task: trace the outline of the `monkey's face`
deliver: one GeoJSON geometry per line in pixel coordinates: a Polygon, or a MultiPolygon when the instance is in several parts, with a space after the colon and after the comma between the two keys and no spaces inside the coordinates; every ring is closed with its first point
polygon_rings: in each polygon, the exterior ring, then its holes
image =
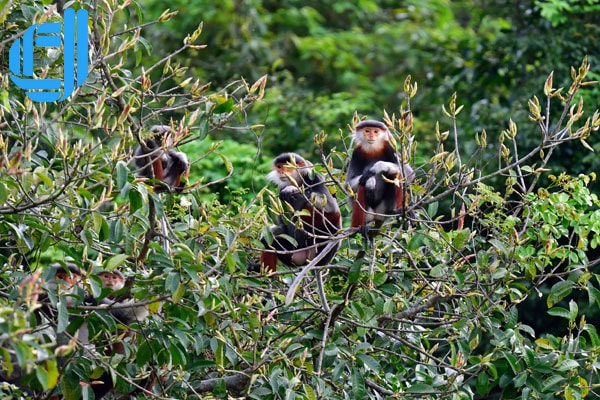
{"type": "Polygon", "coordinates": [[[305,162],[292,163],[290,162],[282,162],[273,164],[273,169],[267,176],[268,180],[278,185],[280,189],[292,185],[297,187],[302,184],[303,181],[301,175],[306,174],[307,167],[305,162]]]}
{"type": "Polygon", "coordinates": [[[357,134],[361,137],[361,141],[365,142],[371,145],[376,143],[380,140],[387,139],[387,135],[388,133],[387,129],[384,129],[380,127],[370,126],[366,126],[357,131],[357,134]]]}
{"type": "Polygon", "coordinates": [[[55,274],[54,279],[57,281],[61,281],[65,283],[59,283],[59,286],[63,286],[69,288],[70,288],[76,285],[80,282],[81,278],[81,276],[77,274],[64,271],[57,271],[55,274]]]}
{"type": "Polygon", "coordinates": [[[103,283],[103,287],[109,288],[114,291],[119,290],[123,288],[125,283],[124,278],[120,275],[116,273],[105,271],[98,274],[103,283]]]}
{"type": "MultiPolygon", "coordinates": [[[[51,291],[57,291],[58,295],[72,294],[76,292],[82,280],[82,275],[73,272],[65,271],[60,269],[55,272],[53,280],[47,283],[46,288],[51,291]]],[[[72,304],[72,300],[70,298],[66,301],[69,306],[72,304]]]]}

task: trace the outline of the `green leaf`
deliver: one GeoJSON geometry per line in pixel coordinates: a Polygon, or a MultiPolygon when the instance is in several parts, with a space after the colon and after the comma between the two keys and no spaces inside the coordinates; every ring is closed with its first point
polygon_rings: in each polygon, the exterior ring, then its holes
{"type": "Polygon", "coordinates": [[[221,103],[214,108],[213,111],[214,114],[219,114],[226,113],[232,110],[234,103],[232,98],[229,98],[229,99],[221,103]]]}
{"type": "Polygon", "coordinates": [[[118,220],[112,221],[111,222],[110,226],[111,234],[111,238],[113,242],[117,242],[118,243],[122,241],[124,232],[124,223],[119,218],[118,220]]]}
{"type": "Polygon", "coordinates": [[[341,379],[346,376],[347,377],[345,374],[346,369],[348,366],[346,362],[339,362],[337,363],[336,363],[332,371],[331,376],[333,380],[337,380],[341,379]]]}
{"type": "Polygon", "coordinates": [[[557,374],[556,374],[546,379],[543,383],[543,390],[546,392],[554,391],[558,389],[562,384],[565,380],[565,376],[557,374]]]}
{"type": "MultiPolygon", "coordinates": [[[[7,16],[10,12],[11,8],[12,0],[0,0],[0,24],[3,24],[5,21],[7,16]]],[[[1,204],[4,201],[0,201],[1,204]]]]}
{"type": "Polygon", "coordinates": [[[184,285],[180,282],[175,292],[174,292],[172,296],[172,300],[174,303],[178,303],[181,299],[185,293],[185,285],[184,285]]]}
{"type": "Polygon", "coordinates": [[[127,179],[129,172],[127,165],[124,161],[119,161],[116,165],[116,169],[117,181],[116,179],[117,186],[117,190],[120,191],[124,188],[127,183],[127,179]]]}
{"type": "Polygon", "coordinates": [[[600,290],[595,287],[594,287],[592,282],[587,282],[587,286],[588,298],[589,304],[591,305],[595,303],[597,307],[600,307],[600,290]]]}
{"type": "MultiPolygon", "coordinates": [[[[62,379],[61,384],[61,389],[64,399],[79,399],[81,395],[81,400],[86,400],[91,398],[90,394],[85,392],[86,387],[89,387],[89,385],[80,385],[79,380],[73,379],[62,379]],[[89,397],[84,397],[87,393],[89,397]]],[[[96,379],[100,377],[104,371],[103,369],[98,367],[92,373],[90,377],[92,379],[96,379]],[[100,372],[96,375],[93,374],[98,371],[100,372]]]]}
{"type": "Polygon", "coordinates": [[[227,267],[228,272],[232,274],[235,272],[237,263],[236,260],[235,255],[231,253],[230,253],[226,255],[225,260],[227,267]]]}
{"type": "Polygon", "coordinates": [[[426,384],[420,383],[413,385],[406,390],[409,393],[420,393],[424,394],[431,393],[434,391],[432,386],[426,384]]]}
{"type": "Polygon", "coordinates": [[[117,254],[109,259],[105,265],[105,269],[109,271],[112,271],[118,268],[127,260],[129,256],[125,254],[117,254]]]}
{"type": "Polygon", "coordinates": [[[380,366],[378,362],[372,357],[368,355],[364,354],[357,354],[356,358],[362,361],[366,367],[377,373],[380,369],[380,366]]]}
{"type": "Polygon", "coordinates": [[[60,374],[59,374],[56,362],[56,360],[46,360],[45,364],[47,371],[47,377],[48,379],[47,384],[47,388],[49,389],[53,389],[57,385],[60,374]]]}
{"type": "Polygon", "coordinates": [[[589,324],[585,324],[584,329],[584,331],[586,331],[590,337],[593,347],[599,347],[600,345],[600,339],[597,333],[596,327],[593,325],[589,324]]]}
{"type": "Polygon", "coordinates": [[[417,250],[422,246],[423,246],[428,237],[426,235],[416,232],[411,238],[407,246],[407,249],[412,252],[417,250]]]}
{"type": "Polygon", "coordinates": [[[430,272],[430,276],[434,278],[440,278],[445,277],[448,269],[448,266],[444,264],[439,264],[432,268],[430,272]]]}
{"type": "Polygon", "coordinates": [[[508,273],[507,269],[505,268],[499,268],[493,272],[492,277],[495,280],[500,280],[506,277],[508,273]]]}
{"type": "Polygon", "coordinates": [[[103,311],[103,310],[95,313],[96,318],[106,327],[111,330],[117,329],[116,328],[117,324],[116,324],[115,320],[112,316],[108,311],[103,311]]]}
{"type": "Polygon", "coordinates": [[[182,352],[180,347],[173,344],[169,347],[169,352],[171,356],[172,363],[175,365],[185,365],[187,359],[186,355],[183,351],[182,352]]]}
{"type": "Polygon", "coordinates": [[[477,376],[476,384],[476,388],[477,392],[480,396],[484,396],[487,395],[490,389],[489,384],[489,376],[484,372],[480,372],[477,376]]]}
{"type": "Polygon", "coordinates": [[[0,204],[4,204],[6,201],[8,196],[8,192],[6,186],[3,184],[5,183],[0,182],[0,204]]]}
{"type": "Polygon", "coordinates": [[[539,338],[535,340],[536,345],[542,349],[547,350],[555,350],[555,347],[553,347],[551,342],[548,339],[544,338],[539,338]]]}
{"type": "Polygon", "coordinates": [[[452,246],[457,250],[459,250],[463,249],[468,240],[470,236],[471,232],[469,229],[463,229],[461,230],[457,230],[453,232],[452,246]]]}
{"type": "Polygon", "coordinates": [[[438,210],[439,203],[438,202],[434,202],[430,204],[429,203],[427,210],[428,215],[436,215],[438,210]]]}
{"type": "Polygon", "coordinates": [[[564,308],[560,307],[554,307],[548,310],[549,315],[560,317],[570,320],[570,315],[569,311],[564,308]]]}
{"type": "Polygon", "coordinates": [[[514,378],[513,383],[516,388],[519,388],[523,386],[526,382],[528,377],[528,373],[524,372],[521,372],[514,378]]]}
{"type": "Polygon", "coordinates": [[[34,172],[37,178],[39,178],[46,186],[51,187],[55,184],[54,183],[50,177],[45,173],[46,169],[38,167],[39,168],[36,168],[34,172]]]}
{"type": "Polygon", "coordinates": [[[44,389],[49,389],[49,376],[48,372],[44,369],[42,365],[37,365],[35,368],[36,377],[44,389]]]}
{"type": "Polygon", "coordinates": [[[307,399],[310,400],[316,400],[317,398],[316,394],[314,390],[310,385],[305,384],[302,386],[307,399]]]}
{"type": "Polygon", "coordinates": [[[233,165],[231,161],[226,156],[219,152],[217,154],[221,159],[225,165],[225,170],[228,174],[229,173],[232,171],[233,171],[233,165]]]}
{"type": "Polygon", "coordinates": [[[216,348],[213,348],[213,351],[215,358],[216,363],[219,368],[223,368],[224,364],[224,344],[220,341],[218,341],[216,348]]]}
{"type": "Polygon", "coordinates": [[[518,315],[518,309],[515,307],[511,307],[505,315],[507,328],[511,329],[515,328],[519,320],[518,315]]]}
{"type": "Polygon", "coordinates": [[[143,206],[143,200],[142,196],[140,192],[134,188],[133,189],[129,191],[128,195],[130,207],[130,214],[133,214],[143,206]]]}
{"type": "Polygon", "coordinates": [[[567,386],[564,392],[565,400],[576,400],[576,398],[573,392],[573,388],[571,386],[567,386]]]}
{"type": "Polygon", "coordinates": [[[552,286],[551,290],[548,296],[547,305],[549,308],[563,299],[570,294],[575,283],[571,281],[560,281],[552,286]]]}
{"type": "Polygon", "coordinates": [[[361,267],[363,263],[363,259],[359,257],[354,260],[352,265],[348,273],[348,283],[351,284],[358,282],[358,281],[360,277],[360,273],[361,267]]]}
{"type": "Polygon", "coordinates": [[[578,313],[578,307],[577,303],[573,300],[572,299],[569,303],[569,319],[570,321],[574,321],[577,317],[578,313]]]}
{"type": "Polygon", "coordinates": [[[67,304],[67,299],[63,297],[57,304],[58,317],[57,328],[57,332],[60,333],[64,332],[69,323],[69,316],[66,304],[67,304]]]}
{"type": "Polygon", "coordinates": [[[8,376],[11,376],[14,370],[14,368],[9,351],[5,348],[4,347],[0,347],[0,353],[3,357],[0,357],[0,364],[3,369],[8,376]]]}
{"type": "Polygon", "coordinates": [[[521,367],[516,357],[510,353],[504,353],[504,355],[511,368],[515,375],[516,375],[521,372],[521,367]]]}
{"type": "Polygon", "coordinates": [[[559,371],[563,372],[578,369],[580,364],[576,361],[571,359],[566,359],[559,363],[559,365],[555,368],[559,371]]]}
{"type": "Polygon", "coordinates": [[[141,367],[145,365],[151,360],[152,352],[150,347],[147,341],[143,341],[139,346],[136,353],[136,362],[139,367],[141,367]]]}
{"type": "Polygon", "coordinates": [[[101,294],[103,285],[101,280],[98,276],[94,275],[89,277],[89,285],[91,290],[92,296],[96,298],[100,296],[101,294]]]}
{"type": "Polygon", "coordinates": [[[100,241],[105,241],[109,237],[110,231],[106,220],[101,213],[96,212],[92,213],[92,218],[95,232],[97,232],[100,241]]]}
{"type": "Polygon", "coordinates": [[[170,272],[167,276],[165,280],[165,290],[172,294],[176,293],[178,288],[180,284],[180,276],[178,273],[174,272],[170,272]]]}
{"type": "Polygon", "coordinates": [[[359,368],[353,369],[351,374],[352,394],[352,398],[357,399],[364,399],[368,397],[368,394],[366,388],[363,374],[359,368]]]}

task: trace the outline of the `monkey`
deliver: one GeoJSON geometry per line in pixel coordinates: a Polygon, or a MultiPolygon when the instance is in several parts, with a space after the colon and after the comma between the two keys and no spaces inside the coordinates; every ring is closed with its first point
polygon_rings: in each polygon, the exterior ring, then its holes
{"type": "Polygon", "coordinates": [[[155,191],[159,192],[170,191],[181,192],[186,185],[182,178],[188,179],[190,165],[186,154],[182,152],[177,152],[168,148],[172,146],[171,127],[166,125],[156,125],[151,127],[152,137],[145,141],[145,147],[141,144],[137,146],[133,159],[137,176],[156,180],[161,182],[154,185],[155,191]]]}
{"type": "MultiPolygon", "coordinates": [[[[129,299],[117,302],[114,298],[115,293],[121,290],[125,287],[125,278],[121,272],[116,271],[101,271],[97,275],[103,283],[103,288],[107,288],[111,290],[108,296],[98,301],[88,294],[84,293],[84,303],[91,305],[98,305],[108,308],[109,312],[120,322],[126,325],[132,322],[144,320],[149,314],[147,306],[135,305],[134,299],[129,299]],[[132,307],[124,307],[128,305],[132,307]]],[[[66,295],[67,306],[74,306],[73,296],[77,290],[82,290],[81,283],[83,276],[77,266],[71,263],[68,263],[64,266],[57,264],[51,266],[55,271],[53,278],[46,286],[50,290],[58,290],[60,294],[66,295]]]]}
{"type": "MultiPolygon", "coordinates": [[[[77,265],[71,262],[51,264],[42,270],[38,270],[21,282],[21,286],[32,299],[34,303],[42,303],[35,310],[35,317],[37,324],[34,331],[39,337],[41,343],[57,345],[56,351],[70,347],[77,343],[77,348],[86,348],[94,353],[103,346],[99,341],[100,335],[89,335],[87,318],[82,319],[80,323],[74,320],[81,317],[68,311],[68,325],[74,324],[77,330],[76,339],[62,333],[57,334],[58,316],[57,310],[61,301],[68,308],[76,308],[81,305],[103,308],[123,325],[142,320],[149,314],[147,306],[134,303],[132,299],[120,302],[114,301],[112,297],[125,287],[125,279],[119,271],[103,272],[97,274],[110,291],[106,298],[96,299],[85,291],[84,281],[85,276],[77,265]]],[[[13,349],[7,348],[13,369],[10,375],[0,365],[0,379],[14,385],[27,393],[30,393],[32,398],[38,398],[41,394],[36,392],[35,379],[31,372],[26,371],[20,364],[13,349]]],[[[114,390],[115,383],[114,376],[108,371],[104,371],[99,375],[85,380],[93,392],[95,400],[103,398],[114,390]]],[[[120,340],[106,349],[112,354],[124,354],[121,340],[132,333],[129,328],[119,325],[117,332],[120,340]],[[121,353],[116,347],[120,345],[121,353]]],[[[61,354],[58,358],[59,366],[64,368],[69,362],[69,357],[61,354]]],[[[154,379],[146,379],[142,382],[150,384],[154,379]]],[[[0,339],[0,348],[5,346],[0,339]]]]}
{"type": "Polygon", "coordinates": [[[102,271],[97,274],[100,278],[103,284],[103,287],[111,289],[114,292],[121,290],[125,287],[125,279],[122,273],[116,269],[112,271],[102,271]]]}
{"type": "Polygon", "coordinates": [[[355,125],[353,139],[358,142],[352,154],[346,179],[347,183],[356,195],[356,199],[352,204],[351,228],[359,230],[366,238],[368,229],[366,225],[375,220],[376,232],[388,216],[398,214],[408,203],[406,186],[414,180],[415,174],[413,169],[407,163],[400,163],[397,153],[390,142],[390,132],[384,123],[374,120],[364,120],[355,125]],[[397,186],[393,181],[400,182],[397,186]]]}
{"type": "MultiPolygon", "coordinates": [[[[71,262],[67,262],[63,264],[59,263],[55,263],[48,266],[49,272],[45,272],[42,276],[46,276],[48,280],[44,282],[44,286],[47,292],[59,297],[64,301],[67,307],[73,307],[78,300],[86,302],[90,299],[86,295],[82,285],[83,275],[77,265],[71,262]]],[[[42,303],[41,312],[51,319],[54,319],[55,310],[50,306],[48,293],[45,293],[40,296],[40,302],[42,303]]]]}
{"type": "Polygon", "coordinates": [[[125,278],[121,272],[117,270],[112,271],[102,271],[96,274],[102,282],[102,287],[112,290],[106,298],[115,299],[115,293],[123,289],[126,283],[125,278]]]}
{"type": "Polygon", "coordinates": [[[133,298],[120,301],[115,300],[115,293],[120,291],[125,287],[126,281],[124,275],[119,271],[115,270],[113,271],[100,271],[97,275],[102,281],[103,287],[111,290],[107,297],[103,298],[100,302],[100,304],[107,307],[110,314],[123,325],[128,325],[134,322],[139,322],[144,320],[149,314],[148,306],[136,304],[133,298]]]}
{"type": "Polygon", "coordinates": [[[67,262],[64,266],[58,263],[50,265],[50,267],[54,272],[52,275],[55,281],[56,286],[52,285],[54,287],[69,289],[72,289],[80,283],[82,279],[82,274],[79,268],[73,263],[67,262]]]}
{"type": "MultiPolygon", "coordinates": [[[[270,227],[273,238],[273,242],[270,246],[263,236],[261,240],[265,248],[260,257],[260,264],[252,263],[248,266],[250,271],[259,271],[261,266],[268,272],[275,272],[278,258],[283,264],[291,267],[304,265],[310,260],[315,258],[326,245],[330,237],[338,232],[342,226],[341,214],[336,200],[327,188],[322,177],[313,171],[313,165],[298,154],[289,152],[281,154],[275,158],[272,164],[272,170],[267,176],[267,180],[278,186],[280,200],[294,210],[294,215],[285,215],[278,218],[278,224],[270,227]],[[295,214],[302,211],[302,215],[295,214]]],[[[324,258],[319,261],[316,265],[325,265],[332,260],[340,244],[332,248],[324,258]]]]}
{"type": "MultiPolygon", "coordinates": [[[[45,269],[38,269],[20,283],[21,293],[26,294],[30,301],[41,304],[34,308],[36,326],[31,328],[43,347],[56,346],[54,350],[59,367],[63,368],[70,362],[64,351],[72,347],[75,342],[79,345],[86,347],[90,345],[88,326],[85,320],[75,323],[77,331],[73,338],[66,334],[57,332],[57,325],[60,325],[57,308],[64,306],[69,308],[81,305],[90,305],[91,297],[86,294],[83,283],[84,275],[76,264],[67,260],[67,262],[50,264],[45,269]]],[[[0,367],[0,380],[4,380],[15,385],[35,398],[41,398],[41,394],[35,382],[35,373],[24,369],[19,363],[18,359],[13,351],[9,350],[9,354],[13,365],[13,372],[9,377],[0,367]]],[[[92,384],[96,399],[100,399],[105,395],[92,384]]],[[[68,317],[68,323],[71,324],[77,317],[69,312],[68,317]]],[[[59,398],[56,396],[48,396],[47,398],[59,398]]],[[[90,377],[90,381],[98,380],[90,377]]]]}

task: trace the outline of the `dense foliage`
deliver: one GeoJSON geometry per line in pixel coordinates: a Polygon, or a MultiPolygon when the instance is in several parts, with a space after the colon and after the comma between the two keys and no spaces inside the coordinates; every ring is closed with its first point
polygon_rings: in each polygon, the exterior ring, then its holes
{"type": "MultiPolygon", "coordinates": [[[[383,1],[334,2],[332,6],[291,1],[282,4],[255,0],[169,4],[180,13],[164,11],[162,4],[108,1],[83,6],[91,11],[91,72],[88,82],[63,103],[33,103],[10,81],[4,62],[0,67],[0,348],[0,396],[7,398],[93,398],[91,387],[108,371],[116,385],[110,397],[197,399],[218,397],[269,398],[570,399],[599,397],[600,340],[594,315],[600,303],[599,245],[600,239],[600,201],[593,191],[594,171],[570,175],[549,168],[568,151],[583,157],[596,142],[600,113],[594,110],[593,60],[576,51],[578,65],[527,63],[527,75],[510,65],[525,53],[501,45],[503,30],[523,34],[500,12],[489,18],[483,11],[437,1],[407,2],[400,8],[383,1]],[[330,266],[319,268],[325,284],[321,294],[314,274],[282,267],[270,277],[246,272],[262,247],[259,238],[283,206],[262,178],[269,166],[263,154],[293,149],[310,156],[348,217],[348,191],[343,182],[352,145],[348,127],[366,115],[386,120],[393,131],[397,147],[415,167],[418,178],[410,188],[412,201],[402,218],[389,220],[371,244],[345,228],[335,237],[342,245],[330,266]],[[189,154],[193,170],[184,193],[156,193],[148,183],[136,177],[130,161],[134,148],[155,124],[171,124],[176,143],[189,154]],[[96,271],[117,269],[126,275],[136,302],[149,305],[152,316],[129,327],[132,337],[103,308],[84,304],[84,293],[103,299],[96,271]],[[84,290],[69,295],[49,287],[49,264],[71,262],[85,272],[84,290]],[[504,66],[492,73],[457,53],[478,50],[471,58],[504,66]],[[78,343],[76,332],[89,326],[91,345],[78,343]],[[42,306],[56,310],[56,319],[38,317],[42,306]],[[116,342],[125,345],[123,354],[105,351],[116,342]],[[432,84],[437,74],[454,78],[432,84]],[[525,76],[535,76],[534,82],[522,85],[525,76]],[[151,386],[144,385],[148,377],[157,377],[151,386]]],[[[35,2],[6,2],[1,11],[0,59],[5,60],[10,43],[33,22],[60,21],[61,17],[35,2]]],[[[61,77],[61,60],[41,56],[49,76],[61,77]]],[[[559,26],[565,22],[544,5],[545,24],[559,26]]],[[[532,11],[533,4],[520,2],[519,7],[532,11]]]]}

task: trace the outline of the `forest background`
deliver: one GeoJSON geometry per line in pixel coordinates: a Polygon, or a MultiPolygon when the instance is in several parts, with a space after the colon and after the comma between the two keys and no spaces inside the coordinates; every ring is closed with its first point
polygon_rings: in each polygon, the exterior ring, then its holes
{"type": "MultiPolygon", "coordinates": [[[[600,398],[600,337],[600,276],[597,269],[600,222],[596,183],[600,88],[588,82],[599,80],[598,1],[270,1],[266,0],[73,2],[66,6],[88,8],[92,22],[91,74],[86,84],[64,103],[33,103],[8,79],[8,47],[33,22],[60,21],[50,2],[0,0],[1,143],[0,184],[0,341],[3,371],[21,370],[24,380],[0,386],[3,397],[46,398],[60,393],[67,398],[94,398],[88,384],[108,370],[115,382],[114,399],[137,390],[138,398],[354,398],[509,399],[600,398]],[[312,160],[331,185],[347,222],[349,208],[343,180],[351,147],[350,128],[358,116],[383,120],[386,114],[401,147],[417,171],[410,216],[399,223],[389,220],[386,232],[369,245],[356,236],[343,236],[341,249],[329,268],[324,268],[325,298],[319,294],[312,274],[307,275],[298,293],[287,293],[297,271],[283,267],[272,278],[247,273],[245,266],[259,255],[261,234],[282,208],[265,179],[274,155],[293,150],[312,160]],[[96,294],[94,273],[100,269],[119,269],[132,279],[131,289],[137,301],[162,301],[162,310],[131,329],[139,334],[126,340],[126,354],[107,354],[80,346],[56,347],[61,335],[72,333],[85,322],[94,326],[96,343],[123,340],[107,313],[80,304],[69,310],[60,308],[60,294],[49,298],[58,311],[58,321],[45,321],[43,335],[35,315],[40,305],[26,279],[51,263],[72,260],[86,273],[88,289],[96,294]],[[157,194],[136,178],[128,161],[140,135],[154,124],[171,124],[179,133],[179,146],[193,164],[185,194],[157,194]],[[155,228],[162,217],[170,220],[172,241],[167,249],[155,228]],[[147,374],[161,377],[151,389],[140,387],[147,374]]],[[[60,55],[40,58],[47,74],[59,73],[60,55]]]]}

